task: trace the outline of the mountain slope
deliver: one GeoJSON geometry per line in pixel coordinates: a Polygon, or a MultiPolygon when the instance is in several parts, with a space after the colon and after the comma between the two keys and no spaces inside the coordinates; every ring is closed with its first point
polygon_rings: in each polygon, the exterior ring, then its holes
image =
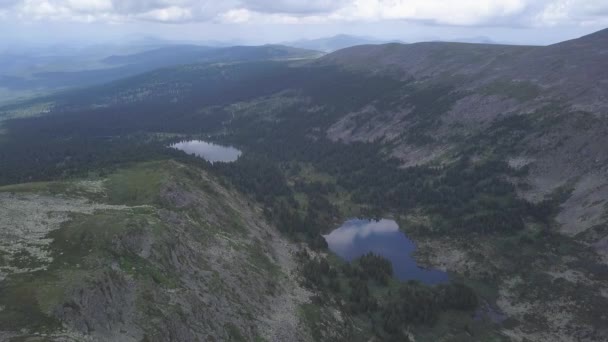
{"type": "Polygon", "coordinates": [[[356,67],[365,69],[369,66],[379,69],[397,70],[416,78],[432,76],[469,76],[470,87],[476,87],[498,80],[529,82],[543,89],[547,96],[565,97],[575,108],[588,111],[606,112],[606,81],[607,76],[605,55],[608,47],[608,29],[581,38],[545,47],[538,47],[452,43],[422,43],[406,45],[393,44],[376,46],[357,47],[340,51],[323,57],[328,63],[342,65],[349,68],[356,67]]]}
{"type": "Polygon", "coordinates": [[[426,43],[370,45],[353,47],[330,54],[321,59],[320,63],[336,64],[349,68],[353,68],[365,71],[380,71],[384,70],[399,71],[407,76],[420,77],[438,76],[442,74],[449,76],[457,73],[466,75],[471,74],[477,74],[495,63],[499,63],[503,66],[515,57],[536,48],[535,47],[521,46],[433,42],[426,43]]]}
{"type": "Polygon", "coordinates": [[[298,306],[308,301],[309,293],[298,286],[292,275],[296,267],[292,254],[293,246],[278,235],[277,231],[264,221],[255,205],[237,193],[222,187],[210,174],[170,161],[138,165],[118,171],[104,179],[18,185],[0,188],[0,224],[3,228],[0,246],[2,286],[0,320],[0,340],[37,338],[42,332],[51,340],[135,341],[200,340],[263,340],[307,339],[306,328],[299,323],[298,306]]]}
{"type": "MultiPolygon", "coordinates": [[[[450,77],[459,83],[437,97],[451,94],[457,97],[449,109],[441,113],[423,113],[427,115],[439,115],[439,121],[426,132],[426,136],[433,136],[435,141],[427,144],[418,145],[400,141],[393,141],[402,145],[393,151],[408,164],[417,164],[447,153],[451,149],[459,149],[462,145],[452,146],[456,135],[461,143],[470,134],[496,135],[491,131],[505,121],[519,121],[523,131],[517,132],[519,141],[509,142],[513,153],[500,156],[509,158],[520,167],[524,164],[530,169],[529,180],[532,186],[527,195],[537,199],[563,186],[573,186],[580,181],[582,186],[590,186],[587,190],[588,201],[595,202],[592,198],[605,196],[602,186],[606,181],[602,173],[608,162],[608,156],[602,146],[606,144],[608,101],[608,59],[604,58],[608,47],[608,29],[583,38],[546,47],[520,47],[453,44],[430,44],[355,48],[324,57],[329,61],[349,67],[372,65],[381,70],[399,70],[407,76],[426,83],[449,82],[450,77]]],[[[330,136],[350,140],[375,140],[382,133],[386,139],[415,124],[417,120],[406,114],[391,127],[369,115],[374,110],[373,105],[360,113],[351,113],[330,129],[330,136]],[[370,118],[365,130],[348,129],[361,115],[370,118]]],[[[564,230],[582,231],[599,223],[604,210],[577,208],[579,217],[564,221],[564,230]],[[582,217],[594,217],[581,222],[582,217]]],[[[406,107],[402,111],[411,111],[406,107]]]]}

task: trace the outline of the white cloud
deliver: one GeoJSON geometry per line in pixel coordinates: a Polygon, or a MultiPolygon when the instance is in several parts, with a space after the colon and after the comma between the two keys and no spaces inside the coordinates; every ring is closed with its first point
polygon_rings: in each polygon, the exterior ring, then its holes
{"type": "Polygon", "coordinates": [[[344,0],[309,0],[305,1],[299,0],[248,0],[246,1],[241,1],[243,6],[250,10],[262,13],[279,13],[297,15],[311,15],[323,13],[329,13],[344,7],[352,1],[344,0]]]}
{"type": "Polygon", "coordinates": [[[372,235],[382,235],[395,233],[399,231],[399,227],[395,221],[383,219],[379,221],[367,221],[355,220],[349,221],[339,228],[324,237],[329,244],[337,248],[345,248],[353,244],[358,239],[366,238],[372,235]]]}
{"type": "Polygon", "coordinates": [[[459,25],[479,25],[488,23],[497,18],[510,17],[523,12],[527,8],[525,0],[464,0],[456,1],[434,0],[352,0],[350,1],[335,1],[331,7],[326,1],[312,2],[308,12],[293,4],[287,4],[295,1],[282,1],[280,5],[274,5],[256,12],[261,1],[253,1],[254,5],[250,5],[249,18],[256,20],[266,20],[271,22],[288,23],[308,23],[333,21],[344,22],[365,21],[370,22],[386,20],[406,20],[436,24],[459,25]],[[276,9],[276,13],[269,10],[276,9]]]}
{"type": "Polygon", "coordinates": [[[66,0],[66,6],[72,10],[79,12],[86,12],[95,13],[113,11],[113,4],[111,0],[66,0]]]}
{"type": "Polygon", "coordinates": [[[193,19],[193,15],[191,9],[182,7],[174,6],[169,7],[161,8],[151,10],[137,15],[137,18],[154,21],[165,22],[181,22],[190,21],[193,19]]]}
{"type": "Polygon", "coordinates": [[[374,22],[386,20],[401,20],[436,25],[483,26],[541,26],[564,25],[595,25],[608,24],[608,1],[604,0],[225,0],[221,1],[213,0],[0,0],[0,14],[28,20],[125,21],[140,20],[166,22],[215,21],[237,23],[253,22],[260,23],[288,23],[292,24],[330,22],[374,22]]]}
{"type": "Polygon", "coordinates": [[[50,18],[51,19],[59,19],[64,17],[68,17],[70,13],[69,9],[65,7],[50,1],[44,0],[25,0],[22,4],[18,5],[19,9],[19,15],[27,18],[32,18],[37,20],[50,18]]]}
{"type": "Polygon", "coordinates": [[[355,0],[351,6],[343,11],[345,18],[351,17],[355,19],[372,20],[397,19],[432,22],[433,23],[455,25],[477,25],[486,23],[494,18],[514,15],[522,12],[526,7],[524,0],[464,0],[454,1],[424,0],[355,0]]]}
{"type": "Polygon", "coordinates": [[[253,14],[252,12],[248,10],[243,8],[238,8],[240,9],[233,9],[228,11],[220,15],[222,21],[232,23],[240,23],[247,22],[251,20],[253,14]]]}
{"type": "Polygon", "coordinates": [[[556,0],[550,2],[535,16],[534,24],[538,26],[576,25],[587,26],[604,26],[608,25],[608,2],[604,1],[574,0],[556,0]]]}

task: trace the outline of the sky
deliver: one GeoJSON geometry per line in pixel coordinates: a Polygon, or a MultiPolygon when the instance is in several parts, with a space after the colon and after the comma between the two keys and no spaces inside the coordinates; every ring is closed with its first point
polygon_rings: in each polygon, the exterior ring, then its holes
{"type": "Polygon", "coordinates": [[[380,39],[410,42],[436,40],[453,40],[483,37],[500,43],[544,45],[578,37],[608,27],[608,0],[28,0],[27,0],[0,0],[0,45],[79,43],[91,44],[127,41],[150,37],[172,40],[200,42],[213,40],[249,44],[273,43],[330,36],[338,34],[348,34],[380,39]]]}

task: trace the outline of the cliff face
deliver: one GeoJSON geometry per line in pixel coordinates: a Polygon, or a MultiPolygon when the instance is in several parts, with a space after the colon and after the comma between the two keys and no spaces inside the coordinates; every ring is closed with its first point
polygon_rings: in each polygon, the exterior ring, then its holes
{"type": "Polygon", "coordinates": [[[2,243],[2,287],[0,319],[0,338],[47,336],[52,340],[132,341],[241,340],[281,340],[285,337],[307,340],[308,332],[300,325],[297,313],[299,305],[308,302],[308,292],[299,287],[294,279],[293,246],[278,235],[277,231],[263,220],[257,207],[235,192],[222,187],[210,175],[173,162],[160,162],[139,165],[116,173],[103,180],[19,185],[0,189],[2,227],[15,227],[2,243]]]}

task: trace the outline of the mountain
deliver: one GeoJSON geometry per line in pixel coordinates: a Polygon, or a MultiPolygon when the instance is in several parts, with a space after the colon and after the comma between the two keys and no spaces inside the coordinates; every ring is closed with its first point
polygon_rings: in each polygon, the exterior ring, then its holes
{"type": "Polygon", "coordinates": [[[131,64],[143,64],[152,69],[172,65],[206,63],[215,63],[220,62],[224,63],[266,60],[299,59],[312,58],[320,56],[320,52],[277,45],[253,46],[238,46],[223,48],[215,48],[192,45],[180,45],[176,46],[165,47],[136,54],[123,56],[111,56],[103,60],[108,64],[118,65],[131,64]]]}
{"type": "Polygon", "coordinates": [[[120,65],[140,63],[146,64],[150,64],[150,67],[156,66],[158,67],[167,66],[168,63],[174,63],[174,65],[187,64],[197,61],[211,51],[215,50],[215,48],[205,46],[189,45],[175,45],[173,46],[165,46],[150,50],[147,50],[139,53],[126,55],[114,55],[107,57],[102,60],[103,63],[111,65],[120,65]]]}
{"type": "MultiPolygon", "coordinates": [[[[465,37],[446,40],[448,42],[470,43],[477,44],[502,44],[498,42],[497,42],[490,38],[485,36],[475,36],[473,37],[465,37]]],[[[437,40],[440,41],[442,40],[437,40]]]]}
{"type": "Polygon", "coordinates": [[[356,69],[364,71],[384,71],[388,70],[401,72],[404,76],[417,78],[434,77],[443,74],[450,76],[457,73],[462,74],[477,74],[495,63],[502,67],[509,64],[502,63],[503,60],[508,63],[518,55],[529,51],[536,47],[483,44],[453,43],[439,42],[425,42],[410,44],[399,44],[395,43],[372,46],[357,46],[341,50],[328,55],[318,62],[321,64],[338,65],[351,69],[356,69]]]}
{"type": "MultiPolygon", "coordinates": [[[[379,70],[398,70],[404,77],[423,78],[439,76],[458,79],[458,87],[452,87],[448,92],[461,94],[450,110],[441,116],[441,122],[428,132],[438,143],[412,149],[405,145],[395,151],[407,163],[419,163],[420,152],[433,158],[434,153],[446,153],[448,135],[456,134],[450,127],[456,124],[465,128],[463,134],[486,129],[494,124],[509,119],[524,122],[538,120],[553,121],[542,127],[530,128],[528,140],[519,142],[522,153],[511,158],[530,162],[531,172],[528,180],[534,185],[529,196],[539,196],[554,190],[601,168],[607,157],[599,147],[602,143],[605,127],[603,120],[608,109],[606,61],[602,56],[606,52],[608,32],[605,30],[583,38],[546,47],[522,47],[434,43],[415,44],[407,46],[384,46],[345,50],[326,57],[328,63],[336,63],[349,67],[364,68],[370,64],[379,70]],[[585,134],[575,131],[576,122],[590,126],[585,134]],[[543,131],[551,136],[544,136],[543,147],[535,146],[540,142],[535,137],[543,131]],[[578,138],[569,144],[563,144],[563,139],[569,139],[570,134],[578,138]],[[588,156],[582,156],[574,151],[588,148],[588,156]]],[[[375,130],[384,130],[386,123],[370,121],[367,132],[344,129],[349,125],[346,120],[332,130],[336,137],[344,135],[350,139],[373,139],[375,130]]],[[[570,221],[570,225],[590,228],[595,220],[591,219],[586,222],[570,221]]],[[[396,131],[404,129],[412,122],[403,121],[401,125],[391,127],[396,131]]],[[[599,186],[604,181],[598,179],[595,183],[599,186]]],[[[357,114],[353,114],[351,120],[356,120],[357,114]]]]}
{"type": "Polygon", "coordinates": [[[345,48],[360,45],[369,45],[386,43],[388,42],[376,39],[347,35],[337,35],[332,37],[295,41],[282,43],[285,45],[303,49],[307,49],[319,51],[330,52],[336,51],[345,48]]]}
{"type": "Polygon", "coordinates": [[[175,162],[149,162],[122,169],[97,180],[79,180],[41,184],[26,184],[0,188],[2,238],[3,263],[0,272],[3,309],[0,313],[0,339],[7,341],[15,338],[36,339],[39,331],[50,331],[45,340],[141,341],[146,340],[275,340],[288,336],[306,336],[307,332],[298,330],[296,312],[283,309],[307,300],[309,295],[291,276],[295,262],[290,251],[297,247],[284,239],[243,196],[222,186],[212,175],[175,162]],[[17,244],[19,249],[11,249],[10,244],[17,244]]]}
{"type": "MultiPolygon", "coordinates": [[[[261,333],[276,320],[295,328],[287,332],[303,340],[387,340],[606,341],[608,320],[603,313],[608,302],[608,115],[608,29],[578,39],[544,47],[440,42],[354,46],[311,60],[255,60],[239,63],[200,63],[160,69],[89,88],[0,108],[0,181],[7,208],[27,208],[26,203],[48,196],[101,206],[99,210],[127,209],[143,215],[136,220],[104,225],[109,234],[92,248],[77,249],[69,241],[98,241],[81,232],[100,220],[84,224],[90,209],[68,221],[49,240],[59,261],[39,276],[36,248],[20,253],[4,245],[3,261],[12,272],[1,284],[6,287],[0,331],[27,338],[30,331],[58,334],[60,323],[71,331],[101,340],[120,328],[114,323],[96,326],[97,322],[135,322],[124,329],[132,339],[162,340],[166,333],[186,339],[208,329],[214,339],[238,336],[282,341],[280,336],[261,333]],[[328,249],[324,237],[345,219],[393,217],[418,247],[414,255],[421,265],[450,272],[450,283],[431,286],[420,282],[397,282],[383,258],[369,254],[347,264],[328,249]],[[106,301],[74,300],[71,291],[46,301],[47,286],[25,286],[62,278],[81,268],[113,269],[132,289],[150,289],[145,302],[154,304],[125,313],[109,310],[102,317],[88,315],[92,308],[115,308],[106,301]],[[234,164],[210,163],[166,147],[179,140],[202,139],[234,146],[245,152],[234,164]],[[270,276],[268,262],[246,267],[246,260],[260,260],[260,251],[295,278],[278,281],[288,288],[261,296],[260,280],[270,276]],[[154,236],[143,266],[123,257],[149,243],[144,222],[160,222],[172,241],[154,236]],[[207,285],[205,264],[236,285],[225,292],[202,287],[186,275],[202,273],[207,285]],[[147,163],[163,164],[161,177],[146,167],[137,172],[127,170],[147,163]],[[97,196],[78,187],[94,181],[101,190],[97,196]],[[195,322],[206,322],[213,311],[219,324],[202,328],[195,322]],[[144,322],[167,322],[166,317],[180,317],[155,330],[144,322]],[[31,299],[24,307],[10,300],[19,294],[31,299]],[[213,234],[209,249],[194,247],[213,234]],[[100,266],[85,255],[103,256],[100,266]],[[38,320],[25,321],[28,312],[36,313],[38,320]],[[275,301],[283,303],[278,312],[270,309],[275,301]],[[169,256],[166,250],[191,251],[169,256]],[[242,301],[243,297],[260,298],[254,302],[242,301]],[[180,313],[170,316],[176,302],[180,313]],[[279,250],[281,244],[294,253],[279,250]]],[[[30,215],[18,214],[9,222],[28,222],[30,215]]],[[[73,280],[71,287],[82,288],[83,281],[73,280]]],[[[30,219],[57,217],[46,213],[30,219]]],[[[37,230],[49,225],[31,223],[37,230]]]]}

